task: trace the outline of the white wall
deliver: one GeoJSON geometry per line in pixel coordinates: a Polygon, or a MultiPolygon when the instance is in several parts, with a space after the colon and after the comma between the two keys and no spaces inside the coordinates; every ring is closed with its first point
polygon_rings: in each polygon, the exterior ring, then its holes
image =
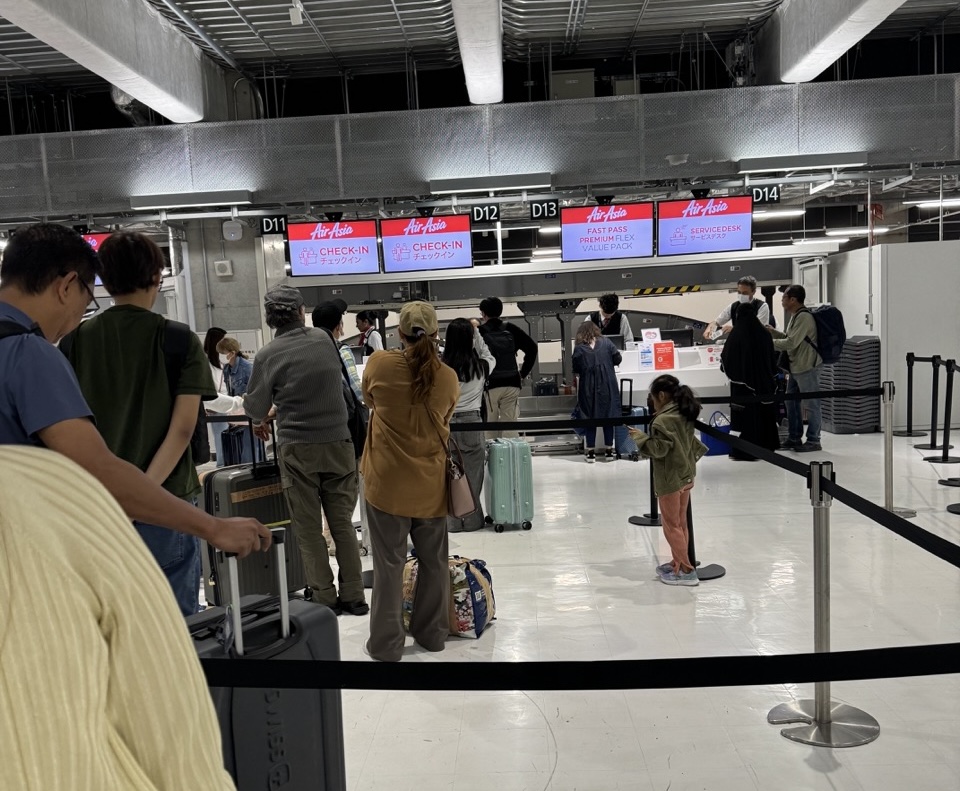
{"type": "Polygon", "coordinates": [[[827,300],[842,312],[848,337],[857,336],[879,336],[881,304],[881,250],[875,247],[873,251],[872,274],[873,301],[871,306],[870,294],[871,282],[868,262],[869,254],[866,248],[830,256],[826,269],[827,300]],[[872,329],[866,318],[867,314],[873,312],[872,329]]]}

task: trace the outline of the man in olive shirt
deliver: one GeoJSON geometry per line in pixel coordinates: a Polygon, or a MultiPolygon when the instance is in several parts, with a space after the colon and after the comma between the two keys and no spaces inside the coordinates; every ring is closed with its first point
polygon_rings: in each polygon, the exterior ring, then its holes
{"type": "MultiPolygon", "coordinates": [[[[113,453],[144,471],[148,477],[174,495],[196,505],[201,488],[189,445],[197,419],[201,400],[217,396],[209,365],[198,338],[192,332],[177,382],[168,382],[163,343],[168,321],[151,311],[162,283],[165,260],[159,248],[143,234],[117,233],[105,240],[100,249],[103,282],[116,304],[81,325],[67,345],[67,356],[76,371],[83,395],[96,417],[98,430],[113,453]]],[[[182,612],[187,616],[198,611],[201,568],[199,539],[158,525],[135,522],[136,528],[168,578],[182,612]]]]}

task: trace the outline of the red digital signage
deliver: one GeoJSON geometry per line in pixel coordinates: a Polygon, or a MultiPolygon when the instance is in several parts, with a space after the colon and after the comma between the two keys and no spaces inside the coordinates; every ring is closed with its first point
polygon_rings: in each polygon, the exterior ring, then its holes
{"type": "Polygon", "coordinates": [[[293,276],[376,274],[380,272],[376,222],[372,220],[356,221],[292,223],[287,225],[287,232],[290,256],[291,272],[293,276]]]}
{"type": "MultiPolygon", "coordinates": [[[[104,240],[110,236],[110,233],[96,233],[94,234],[84,234],[83,238],[93,249],[99,253],[100,246],[104,240]]],[[[99,286],[103,283],[98,275],[95,280],[95,286],[99,286]]]]}
{"type": "Polygon", "coordinates": [[[748,250],[752,249],[752,199],[749,195],[661,202],[657,204],[658,222],[658,256],[668,256],[748,250]]]}
{"type": "Polygon", "coordinates": [[[473,266],[470,216],[465,214],[433,217],[415,217],[380,221],[383,251],[384,272],[392,273],[444,269],[468,268],[473,266]]]}

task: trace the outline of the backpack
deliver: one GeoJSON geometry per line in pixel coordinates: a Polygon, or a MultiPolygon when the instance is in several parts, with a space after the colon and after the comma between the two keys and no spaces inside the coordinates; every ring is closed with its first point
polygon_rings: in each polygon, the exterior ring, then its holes
{"type": "Polygon", "coordinates": [[[512,334],[505,325],[498,329],[492,329],[482,333],[483,339],[496,361],[494,371],[490,373],[491,378],[496,374],[513,374],[518,370],[516,360],[517,349],[515,340],[512,334]]]}
{"type": "MultiPolygon", "coordinates": [[[[164,356],[165,368],[171,395],[175,399],[180,376],[188,354],[193,333],[188,325],[176,321],[165,320],[162,341],[162,349],[164,356]]],[[[201,401],[197,419],[189,445],[194,466],[204,464],[211,460],[211,455],[205,410],[201,401]]],[[[61,352],[68,357],[78,330],[75,330],[60,340],[59,347],[61,352]]]]}
{"type": "Polygon", "coordinates": [[[29,329],[14,321],[2,320],[0,323],[0,340],[9,337],[28,334],[35,334],[43,337],[39,327],[33,329],[29,329]]]}
{"type": "Polygon", "coordinates": [[[824,365],[832,365],[840,359],[846,339],[846,333],[842,314],[836,307],[829,305],[822,305],[815,308],[806,309],[813,317],[816,324],[818,336],[818,341],[815,345],[809,338],[804,338],[818,352],[824,365]]]}

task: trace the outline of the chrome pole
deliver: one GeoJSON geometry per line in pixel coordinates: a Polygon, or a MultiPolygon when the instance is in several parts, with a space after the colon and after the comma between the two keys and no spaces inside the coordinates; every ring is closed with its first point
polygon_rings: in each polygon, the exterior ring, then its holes
{"type": "Polygon", "coordinates": [[[894,391],[894,385],[892,381],[882,382],[883,393],[882,398],[883,409],[884,451],[884,508],[904,518],[914,518],[917,514],[915,510],[903,508],[898,508],[893,505],[893,488],[894,484],[893,463],[893,451],[894,391]]]}

